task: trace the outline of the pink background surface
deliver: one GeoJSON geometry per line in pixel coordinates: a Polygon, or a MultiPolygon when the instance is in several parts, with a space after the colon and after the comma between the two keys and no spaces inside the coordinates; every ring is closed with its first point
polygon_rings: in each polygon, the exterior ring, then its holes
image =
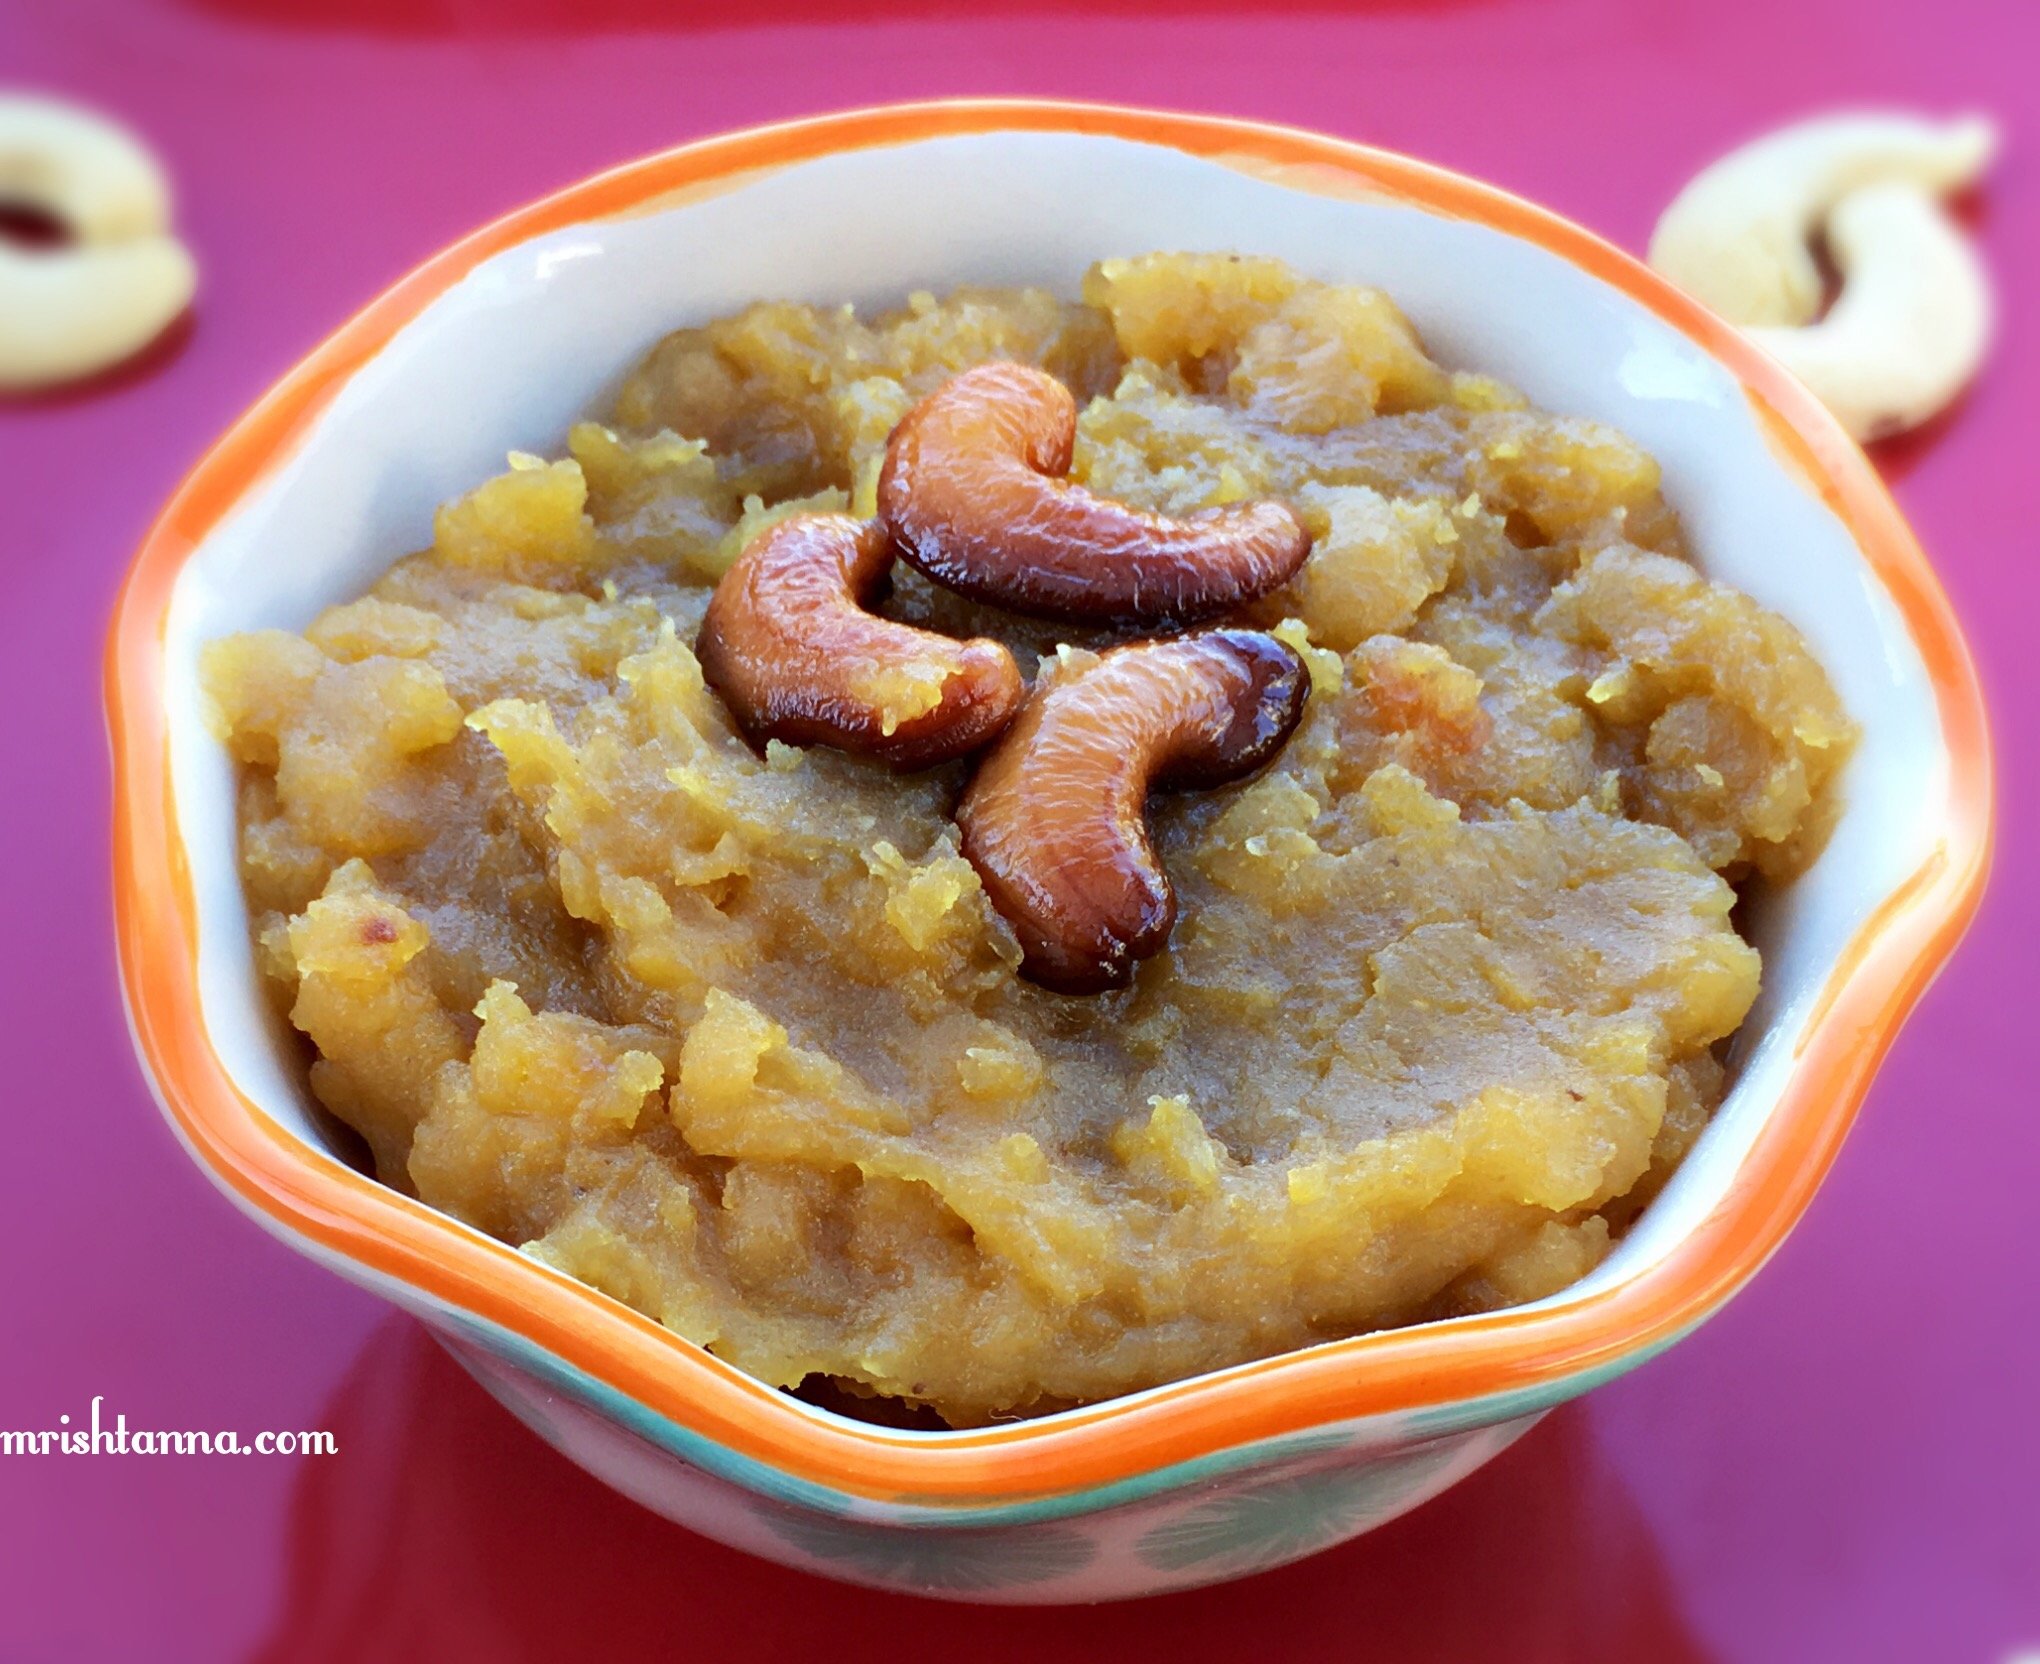
{"type": "Polygon", "coordinates": [[[2040,1642],[2040,1158],[2029,1048],[2040,862],[2033,815],[2040,698],[2033,490],[2040,207],[2030,123],[2040,32],[2027,2],[1493,0],[1245,7],[972,3],[955,22],[932,0],[844,13],[804,0],[754,18],[728,3],[514,2],[15,0],[0,6],[0,81],[79,94],[134,121],[168,156],[204,278],[197,318],[140,367],[90,391],[0,411],[0,856],[0,1100],[6,1114],[6,1269],[0,1272],[0,1426],[49,1426],[101,1394],[137,1426],[333,1429],[336,1458],[6,1459],[0,1474],[0,1660],[531,1659],[595,1655],[867,1659],[950,1650],[974,1659],[1306,1657],[1996,1661],[2040,1642]],[[985,1613],[853,1591],[756,1563],[666,1525],[604,1490],[519,1429],[406,1321],[266,1239],[209,1189],[160,1124],[133,1065],[114,989],[106,888],[106,775],[97,678],[102,629],[116,580],[153,511],[216,432],[338,319],[457,232],[605,164],[727,127],[857,103],[971,91],[1096,97],[1272,118],[1390,145],[1496,180],[1639,248],[1658,209],[1695,167],[1750,131],[1840,99],[1992,109],[2012,140],[1976,215],[2008,312],[2000,356],[1952,419],[1879,455],[1967,621],[1995,708],[2004,779],[1998,870],[1978,928],[1897,1047],[1831,1180],[1776,1263],[1706,1330],[1639,1373],[1562,1412],[1465,1486],[1374,1537],[1249,1584],[1100,1611],[985,1613]]]}

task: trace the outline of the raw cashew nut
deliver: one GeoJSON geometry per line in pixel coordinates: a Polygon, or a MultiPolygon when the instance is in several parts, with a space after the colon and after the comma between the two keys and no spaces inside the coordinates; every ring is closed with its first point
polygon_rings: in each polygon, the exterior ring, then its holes
{"type": "Polygon", "coordinates": [[[1005,728],[1019,708],[1026,689],[1007,648],[985,638],[963,642],[876,616],[864,607],[883,587],[895,557],[882,529],[841,515],[794,515],[768,528],[750,543],[717,585],[695,646],[705,676],[753,742],[819,743],[879,757],[901,770],[922,768],[975,751],[1005,728]]]}
{"type": "Polygon", "coordinates": [[[1074,398],[1059,381],[1029,366],[995,361],[958,374],[908,412],[891,436],[877,488],[878,514],[903,558],[932,579],[974,599],[1027,614],[1092,624],[1183,623],[1211,616],[1281,585],[1302,565],[1312,547],[1309,535],[1289,507],[1272,501],[1231,505],[1172,520],[1099,497],[1062,479],[1071,464],[1077,419],[1074,398]]]}
{"type": "Polygon", "coordinates": [[[1828,241],[1843,282],[1839,297],[1823,320],[1803,328],[1750,328],[1747,334],[1795,373],[1859,441],[1886,436],[1920,424],[1952,402],[1980,365],[1989,342],[1992,309],[1989,288],[1977,257],[1937,202],[1910,184],[1883,184],[1857,190],[1838,203],[1828,223],[1828,241]]]}
{"type": "Polygon", "coordinates": [[[63,223],[75,241],[63,248],[28,253],[0,239],[0,390],[21,391],[80,379],[121,362],[155,339],[189,304],[195,285],[195,267],[187,251],[170,233],[168,184],[152,156],[127,132],[98,116],[48,98],[0,94],[0,200],[34,206],[63,223]]]}
{"type": "Polygon", "coordinates": [[[1815,118],[1762,137],[1711,164],[1684,188],[1660,218],[1649,247],[1649,264],[1734,324],[1778,326],[1807,324],[1819,313],[1824,285],[1809,244],[1831,209],[1851,191],[1876,183],[1905,182],[1930,195],[1943,195],[1976,181],[1996,149],[1996,129],[1981,116],[1940,123],[1900,114],[1860,113],[1815,118]]]}
{"type": "Polygon", "coordinates": [[[1304,710],[1308,679],[1298,655],[1271,635],[1248,630],[1220,629],[1122,646],[1099,655],[1073,654],[1043,678],[1023,712],[983,762],[957,810],[963,852],[977,869],[990,899],[1016,932],[1024,951],[1023,975],[1059,992],[1093,993],[1128,981],[1137,962],[1165,946],[1175,922],[1177,900],[1146,828],[1146,803],[1151,787],[1212,786],[1243,777],[1269,761],[1292,734],[1304,710]]]}

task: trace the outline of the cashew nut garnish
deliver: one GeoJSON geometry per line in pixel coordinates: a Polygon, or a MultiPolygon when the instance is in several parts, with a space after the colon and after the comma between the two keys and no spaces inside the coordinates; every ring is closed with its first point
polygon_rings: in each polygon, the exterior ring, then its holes
{"type": "Polygon", "coordinates": [[[879,757],[900,770],[920,768],[967,754],[991,740],[1014,718],[1026,689],[1008,649],[990,640],[959,641],[877,616],[864,607],[884,586],[895,556],[882,530],[845,516],[819,513],[782,520],[755,538],[717,585],[695,647],[704,675],[754,742],[819,743],[879,757]]]}
{"type": "Polygon", "coordinates": [[[1114,648],[1100,655],[1072,654],[1044,677],[1021,714],[981,764],[957,811],[963,850],[1024,948],[1023,975],[1058,992],[1092,993],[1126,982],[1136,962],[1165,947],[1176,919],[1176,896],[1149,837],[1145,807],[1150,788],[1214,786],[1246,776],[1275,756],[1301,719],[1308,687],[1304,665],[1291,649],[1267,633],[1216,629],[1114,648]]]}
{"type": "Polygon", "coordinates": [[[1794,372],[1857,439],[1879,438],[1918,425],[1951,403],[1978,368],[1990,341],[1992,302],[1977,256],[1936,202],[1908,184],[1869,186],[1844,198],[1828,220],[1828,242],[1843,282],[1838,300],[1820,322],[1801,328],[1750,328],[1748,335],[1794,372]]]}
{"type": "Polygon", "coordinates": [[[989,363],[958,374],[910,410],[891,436],[877,488],[878,514],[903,558],[933,580],[972,598],[1023,613],[1091,624],[1184,623],[1214,615],[1285,582],[1307,559],[1312,540],[1291,509],[1275,501],[1234,504],[1172,519],[1109,501],[1063,479],[1071,463],[1078,415],[1069,390],[1043,371],[1014,363],[989,363]]]}
{"type": "Polygon", "coordinates": [[[129,358],[159,335],[188,305],[195,286],[195,266],[183,245],[170,235],[169,189],[155,160],[133,137],[104,119],[53,99],[0,94],[0,199],[38,208],[62,223],[74,239],[67,247],[27,253],[0,239],[0,390],[23,391],[81,379],[129,358]]]}
{"type": "Polygon", "coordinates": [[[1819,313],[1823,295],[1822,277],[1809,245],[1833,207],[1850,192],[1873,183],[1902,182],[1938,197],[1977,180],[1996,148],[1995,129],[1979,116],[1945,123],[1892,114],[1848,114],[1811,119],[1758,139],[1714,162],[1687,184],[1660,218],[1648,249],[1650,264],[1734,324],[1780,326],[1810,323],[1819,313]]]}
{"type": "Polygon", "coordinates": [[[1979,365],[1988,343],[1992,313],[1988,286],[1977,258],[1934,198],[1974,182],[1996,149],[1995,129],[1980,117],[1940,123],[1899,115],[1856,114],[1813,119],[1756,141],[1704,169],[1666,210],[1650,243],[1650,263],[1725,316],[1795,372],[1859,440],[1894,433],[1922,423],[1950,403],[1979,365]],[[1843,281],[1840,298],[1818,323],[1824,285],[1809,243],[1823,229],[1843,281]]]}

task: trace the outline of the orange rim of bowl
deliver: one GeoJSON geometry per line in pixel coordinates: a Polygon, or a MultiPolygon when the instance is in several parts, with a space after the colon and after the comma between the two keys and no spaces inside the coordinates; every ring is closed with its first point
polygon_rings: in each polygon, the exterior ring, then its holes
{"type": "Polygon", "coordinates": [[[1450,171],[1363,145],[1254,122],[1086,104],[974,99],[853,111],[712,137],[602,173],[503,217],[430,259],[340,327],[254,406],[195,466],[144,540],[117,602],[104,670],[114,764],[114,890],[122,982],[137,1043],[175,1125],[221,1183],[286,1233],[516,1334],[692,1433],[797,1479],[875,1501],[1005,1502],[1079,1492],[1331,1421],[1437,1407],[1553,1383],[1656,1349],[1708,1314],[1773,1252],[1821,1182],[1901,1021],[1960,939],[1980,897],[1989,857],[1993,785],[1987,721],[1973,664],[1940,584],[1872,466],[1807,391],[1736,332],[1625,253],[1548,211],[1450,171]],[[829,154],[995,130],[1097,135],[1164,146],[1320,193],[1392,198],[1531,241],[1620,290],[1692,339],[1740,379],[1775,450],[1840,517],[1900,611],[1930,677],[1950,766],[1943,842],[1864,924],[1834,968],[1789,1080],[1723,1201],[1663,1258],[1615,1285],[1546,1306],[1328,1342],[1037,1421],[937,1434],[906,1433],[816,1414],[640,1315],[309,1147],[238,1091],[210,1042],[199,1003],[197,902],[175,815],[162,684],[166,619],[179,570],[211,528],[288,457],[339,388],[417,314],[481,262],[525,240],[571,225],[638,213],[829,154]]]}

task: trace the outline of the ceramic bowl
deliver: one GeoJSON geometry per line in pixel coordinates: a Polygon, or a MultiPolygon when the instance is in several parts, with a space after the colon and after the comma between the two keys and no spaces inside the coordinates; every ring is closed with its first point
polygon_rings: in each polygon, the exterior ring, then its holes
{"type": "Polygon", "coordinates": [[[1206,1583],[1277,1565],[1366,1530],[1438,1492],[1506,1446],[1547,1409],[1643,1362],[1699,1323],[1756,1270],[1811,1199],[1899,1022],[1952,947],[1977,899],[1987,854],[1991,784],[1985,721],[1968,654],[1933,575],[1867,462],[1802,390],[1729,328],[1591,234],[1493,188],[1381,151],[1264,125],[1096,107],[972,102],[863,111],[717,138],[634,163],[538,202],[453,245],[341,327],[212,448],[149,533],[117,608],[107,671],[117,790],[116,887],[123,979],[138,1048],[173,1128],[229,1197],[291,1245],[423,1318],[510,1409],[575,1460],[649,1507],[709,1536],[800,1567],[883,1587],[1003,1601],[1087,1601],[1206,1583]],[[1321,1345],[1027,1423],[940,1434],[865,1426],[768,1389],[639,1315],[354,1170],[331,1151],[257,980],[235,866],[233,771],[203,722],[194,669],[200,643],[251,626],[300,627],[428,538],[433,505],[500,467],[505,450],[550,448],[659,334],[769,296],[876,305],[960,283],[1044,284],[1069,294],[1094,258],[1158,248],[1233,248],[1282,256],[1313,276],[1385,286],[1445,362],[1497,372],[1548,408],[1615,423],[1656,455],[1702,565],[1796,622],[1865,728],[1832,844],[1811,871],[1752,911],[1766,987],[1737,1047],[1733,1088],[1699,1147],[1639,1225],[1588,1279],[1535,1305],[1321,1345]]]}

